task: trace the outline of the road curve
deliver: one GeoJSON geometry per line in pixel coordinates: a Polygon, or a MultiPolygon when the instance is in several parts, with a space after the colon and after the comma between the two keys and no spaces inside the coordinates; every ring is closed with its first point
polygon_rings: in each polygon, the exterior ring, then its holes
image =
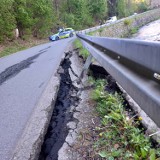
{"type": "Polygon", "coordinates": [[[65,39],[54,42],[52,42],[34,47],[2,58],[0,58],[0,160],[7,160],[11,158],[16,145],[21,136],[26,125],[33,111],[35,106],[38,102],[41,96],[43,91],[47,85],[52,75],[56,72],[65,49],[70,42],[73,41],[73,37],[68,39],[65,39]]]}

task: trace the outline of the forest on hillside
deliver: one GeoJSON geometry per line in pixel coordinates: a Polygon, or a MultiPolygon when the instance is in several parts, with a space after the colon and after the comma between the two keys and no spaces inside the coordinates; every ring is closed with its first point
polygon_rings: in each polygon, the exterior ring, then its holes
{"type": "Polygon", "coordinates": [[[80,30],[86,28],[96,25],[100,20],[105,21],[108,17],[116,15],[119,18],[125,17],[131,15],[135,12],[139,13],[148,10],[148,5],[147,0],[1,0],[0,11],[0,42],[6,41],[14,39],[15,35],[14,30],[15,32],[16,27],[19,31],[20,38],[25,39],[30,36],[41,38],[47,36],[53,32],[56,32],[56,30],[59,26],[68,27],[72,27],[76,30],[80,30]]]}

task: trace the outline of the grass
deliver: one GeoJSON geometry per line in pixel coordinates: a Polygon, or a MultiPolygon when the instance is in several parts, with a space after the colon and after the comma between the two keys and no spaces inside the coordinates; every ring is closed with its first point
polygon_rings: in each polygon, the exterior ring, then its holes
{"type": "Polygon", "coordinates": [[[0,57],[6,56],[19,51],[26,49],[28,47],[17,45],[13,46],[7,47],[1,52],[0,53],[0,57]]]}
{"type": "Polygon", "coordinates": [[[132,19],[125,19],[124,22],[125,27],[126,26],[130,26],[132,23],[132,19]]]}
{"type": "Polygon", "coordinates": [[[94,83],[96,87],[93,92],[92,94],[92,98],[96,101],[97,104],[96,109],[101,120],[101,124],[99,126],[95,127],[97,140],[94,144],[94,147],[96,151],[95,153],[99,155],[99,157],[109,160],[158,160],[158,157],[160,157],[160,148],[155,149],[153,148],[150,140],[143,132],[143,131],[138,128],[140,122],[142,118],[138,117],[134,118],[135,116],[130,117],[126,111],[125,110],[123,105],[123,101],[124,101],[122,97],[116,93],[114,94],[110,94],[104,90],[105,87],[107,83],[103,80],[98,80],[94,82],[92,83],[94,83]]]}
{"type": "Polygon", "coordinates": [[[101,34],[104,30],[106,28],[101,28],[95,31],[89,32],[87,35],[93,36],[97,33],[95,32],[99,32],[100,36],[101,34]]]}
{"type": "Polygon", "coordinates": [[[95,31],[87,33],[87,35],[94,36],[96,32],[97,31],[95,31]]]}
{"type": "Polygon", "coordinates": [[[6,56],[22,50],[35,46],[40,44],[48,42],[46,41],[48,40],[43,40],[33,39],[33,38],[26,41],[22,40],[19,39],[12,42],[7,42],[7,43],[0,46],[0,57],[6,56]]]}
{"type": "Polygon", "coordinates": [[[104,28],[101,28],[98,30],[100,34],[102,32],[104,31],[104,28]]]}
{"type": "Polygon", "coordinates": [[[79,49],[79,55],[83,57],[84,60],[86,60],[89,55],[89,53],[83,46],[80,40],[78,39],[77,38],[74,42],[74,47],[79,49]]]}
{"type": "Polygon", "coordinates": [[[134,27],[136,28],[132,28],[131,27],[130,32],[131,35],[137,33],[139,29],[139,27],[134,27]]]}

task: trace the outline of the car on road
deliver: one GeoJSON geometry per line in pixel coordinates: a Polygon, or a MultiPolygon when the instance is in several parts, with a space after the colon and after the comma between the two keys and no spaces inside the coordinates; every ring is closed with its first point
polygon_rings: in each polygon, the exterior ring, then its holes
{"type": "Polygon", "coordinates": [[[55,34],[50,36],[49,39],[50,41],[54,41],[65,38],[72,37],[75,35],[75,31],[71,28],[63,28],[65,29],[60,29],[58,33],[55,34]]]}
{"type": "Polygon", "coordinates": [[[108,19],[106,22],[107,23],[109,23],[117,21],[117,17],[115,16],[109,18],[108,19]]]}

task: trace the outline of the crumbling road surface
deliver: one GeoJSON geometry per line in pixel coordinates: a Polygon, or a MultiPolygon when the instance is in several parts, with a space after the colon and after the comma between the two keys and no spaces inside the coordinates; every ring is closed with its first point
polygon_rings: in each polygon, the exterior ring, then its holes
{"type": "Polygon", "coordinates": [[[46,118],[49,116],[48,110],[50,110],[51,102],[54,103],[54,99],[59,86],[59,78],[54,74],[56,73],[62,58],[64,54],[64,51],[74,38],[66,39],[37,46],[24,51],[19,52],[6,57],[0,58],[0,160],[5,160],[12,159],[14,154],[14,159],[21,159],[17,152],[20,147],[22,151],[21,156],[25,152],[25,148],[27,148],[32,152],[25,153],[24,159],[32,159],[38,150],[36,146],[40,147],[38,139],[45,130],[42,126],[48,123],[49,119],[46,118]],[[32,143],[35,146],[28,145],[32,143]],[[34,152],[31,154],[29,153],[34,152]]]}

